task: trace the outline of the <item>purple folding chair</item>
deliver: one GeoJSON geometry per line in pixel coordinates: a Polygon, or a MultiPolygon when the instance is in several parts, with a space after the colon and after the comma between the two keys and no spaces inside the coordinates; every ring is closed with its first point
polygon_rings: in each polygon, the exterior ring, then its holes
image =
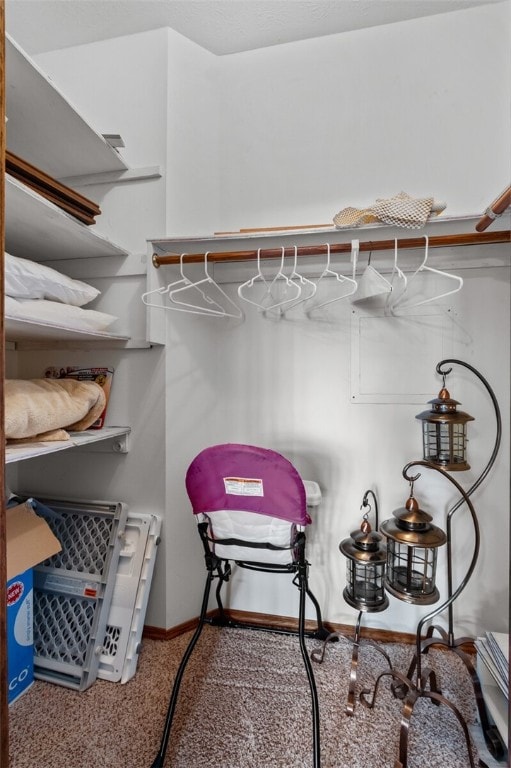
{"type": "Polygon", "coordinates": [[[198,525],[198,530],[204,550],[207,575],[198,625],[183,656],[174,681],[159,751],[151,768],[163,768],[181,682],[187,664],[206,622],[215,625],[297,634],[311,694],[313,749],[313,767],[320,768],[320,738],[318,697],[312,666],[305,644],[305,635],[324,640],[329,634],[322,621],[320,605],[308,586],[308,563],[305,557],[305,527],[312,522],[308,514],[304,483],[294,466],[284,457],[273,450],[242,444],[223,444],[205,448],[191,463],[186,474],[186,487],[198,525]],[[299,589],[298,630],[282,629],[234,621],[225,611],[221,598],[221,588],[232,576],[231,562],[244,569],[293,575],[292,583],[299,589]],[[306,595],[311,600],[316,612],[316,628],[305,632],[305,613],[306,595]],[[216,596],[217,608],[213,616],[207,616],[211,584],[217,578],[216,596]]]}

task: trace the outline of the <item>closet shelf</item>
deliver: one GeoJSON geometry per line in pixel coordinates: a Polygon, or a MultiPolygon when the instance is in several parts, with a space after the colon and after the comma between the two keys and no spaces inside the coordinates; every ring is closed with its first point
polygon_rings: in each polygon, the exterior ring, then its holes
{"type": "Polygon", "coordinates": [[[32,320],[24,320],[7,316],[5,318],[5,337],[7,342],[13,342],[20,348],[24,342],[31,342],[30,346],[40,345],[41,342],[81,342],[85,341],[96,342],[122,346],[130,341],[130,337],[102,332],[88,332],[51,324],[42,323],[32,320]]]}
{"type": "Polygon", "coordinates": [[[113,243],[93,229],[75,219],[16,179],[5,175],[5,250],[18,256],[40,262],[64,259],[89,258],[112,256],[127,256],[129,252],[113,243]]]}
{"type": "Polygon", "coordinates": [[[100,430],[88,430],[84,432],[70,433],[70,440],[66,441],[42,442],[30,442],[14,445],[6,445],[5,463],[13,463],[75,448],[84,448],[89,446],[93,449],[101,451],[106,449],[115,453],[128,453],[127,441],[131,431],[130,427],[104,427],[100,430]]]}
{"type": "MultiPolygon", "coordinates": [[[[473,231],[480,216],[462,217],[439,217],[430,221],[420,230],[406,230],[394,226],[375,224],[354,228],[339,229],[334,227],[313,229],[257,231],[252,233],[246,232],[213,236],[183,237],[171,237],[149,240],[153,250],[153,265],[157,267],[163,264],[178,264],[182,253],[186,255],[185,263],[203,262],[204,253],[208,251],[208,262],[237,262],[254,260],[257,256],[257,250],[261,249],[261,258],[280,258],[282,248],[288,248],[287,257],[292,255],[291,249],[298,246],[298,256],[320,256],[325,253],[325,244],[330,243],[332,253],[350,253],[352,239],[358,240],[360,252],[385,251],[393,250],[396,238],[400,250],[424,248],[424,238],[428,235],[430,248],[451,248],[461,246],[484,246],[492,244],[509,244],[511,240],[510,229],[496,232],[480,233],[473,231]]],[[[506,253],[497,263],[509,264],[509,253],[507,248],[506,253]]],[[[467,262],[467,255],[464,249],[462,259],[467,262]]],[[[477,266],[470,262],[467,266],[477,266]]]]}
{"type": "Polygon", "coordinates": [[[12,38],[6,35],[5,46],[7,79],[6,88],[7,148],[29,162],[38,165],[44,160],[44,171],[58,179],[92,173],[124,170],[129,167],[119,154],[79,113],[49,78],[12,38]]]}

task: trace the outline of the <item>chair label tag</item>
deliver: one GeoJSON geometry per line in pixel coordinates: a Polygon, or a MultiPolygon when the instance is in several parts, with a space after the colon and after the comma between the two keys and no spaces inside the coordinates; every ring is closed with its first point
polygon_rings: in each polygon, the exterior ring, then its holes
{"type": "Polygon", "coordinates": [[[231,477],[226,478],[223,477],[226,494],[245,496],[264,496],[263,483],[262,479],[231,477]]]}

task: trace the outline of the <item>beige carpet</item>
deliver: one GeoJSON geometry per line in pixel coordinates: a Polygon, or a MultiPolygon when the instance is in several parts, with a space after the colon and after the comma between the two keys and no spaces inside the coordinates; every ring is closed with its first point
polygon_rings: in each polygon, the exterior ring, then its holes
{"type": "MultiPolygon", "coordinates": [[[[296,637],[250,631],[206,627],[185,673],[165,766],[177,768],[306,768],[312,765],[309,690],[296,637]]],[[[10,768],[150,768],[159,744],[173,676],[190,634],[168,642],[145,640],[136,675],[126,686],[99,680],[84,694],[39,681],[10,708],[10,768]]],[[[398,752],[398,738],[402,703],[391,695],[388,677],[383,679],[373,711],[358,703],[353,718],[344,715],[352,645],[343,640],[328,646],[324,664],[314,664],[321,709],[321,746],[322,768],[393,768],[398,752]]],[[[467,768],[469,764],[463,734],[455,717],[448,706],[436,707],[423,698],[415,706],[410,735],[409,768],[467,768]]],[[[455,654],[432,650],[423,662],[437,669],[443,694],[456,704],[470,723],[476,721],[476,706],[467,672],[455,654]]],[[[386,667],[383,657],[368,645],[361,650],[358,688],[371,682],[386,667]]],[[[398,670],[406,672],[413,648],[395,644],[384,646],[398,670]]],[[[309,650],[320,646],[319,641],[307,640],[309,650]]]]}

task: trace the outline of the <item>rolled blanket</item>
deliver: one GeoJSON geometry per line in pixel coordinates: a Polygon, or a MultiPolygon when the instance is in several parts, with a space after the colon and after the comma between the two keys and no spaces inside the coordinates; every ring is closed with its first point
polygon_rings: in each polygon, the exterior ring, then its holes
{"type": "Polygon", "coordinates": [[[4,386],[5,398],[5,431],[6,439],[25,439],[37,437],[44,440],[44,434],[60,429],[66,429],[72,431],[84,431],[94,423],[103,411],[106,401],[103,388],[94,382],[84,382],[73,379],[35,379],[29,380],[7,379],[4,386]]]}

